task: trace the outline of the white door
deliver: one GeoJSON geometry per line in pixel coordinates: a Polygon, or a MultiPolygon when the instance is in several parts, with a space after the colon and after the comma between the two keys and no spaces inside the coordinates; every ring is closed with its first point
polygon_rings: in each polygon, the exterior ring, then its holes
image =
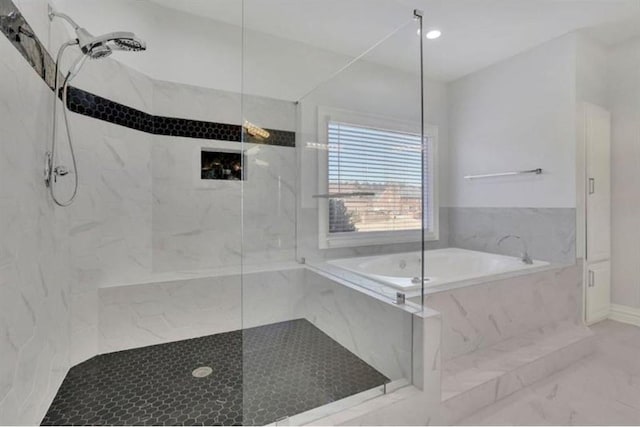
{"type": "Polygon", "coordinates": [[[611,245],[611,173],[610,156],[611,134],[611,114],[599,107],[592,105],[586,105],[585,112],[585,225],[586,246],[585,255],[585,321],[590,324],[607,318],[610,310],[611,276],[610,267],[611,245]]]}
{"type": "Polygon", "coordinates": [[[609,316],[610,308],[610,284],[611,273],[609,260],[591,264],[587,267],[586,306],[586,323],[591,324],[605,319],[609,316]]]}

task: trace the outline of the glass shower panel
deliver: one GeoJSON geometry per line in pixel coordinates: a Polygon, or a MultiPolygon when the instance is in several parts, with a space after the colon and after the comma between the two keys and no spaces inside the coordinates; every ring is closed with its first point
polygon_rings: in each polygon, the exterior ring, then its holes
{"type": "Polygon", "coordinates": [[[243,424],[266,424],[289,418],[296,424],[305,423],[350,405],[412,383],[412,313],[419,311],[419,286],[411,293],[392,286],[353,271],[348,262],[367,263],[366,257],[376,256],[370,267],[391,278],[401,268],[411,269],[411,279],[420,282],[422,220],[419,43],[418,26],[411,9],[399,10],[396,2],[379,2],[374,11],[370,1],[307,1],[281,0],[274,2],[244,0],[242,107],[243,137],[242,226],[243,424]],[[364,21],[382,14],[389,19],[353,40],[346,38],[364,21]],[[327,8],[344,12],[344,16],[326,17],[327,8]],[[387,263],[390,254],[401,255],[387,263]]]}
{"type": "Polygon", "coordinates": [[[413,11],[408,10],[398,25],[358,56],[351,58],[301,96],[297,103],[300,163],[297,258],[308,266],[336,276],[387,299],[419,309],[422,291],[422,230],[429,232],[438,223],[429,221],[433,207],[429,184],[430,150],[422,151],[429,142],[428,137],[422,144],[420,53],[419,21],[413,18],[413,11]]]}

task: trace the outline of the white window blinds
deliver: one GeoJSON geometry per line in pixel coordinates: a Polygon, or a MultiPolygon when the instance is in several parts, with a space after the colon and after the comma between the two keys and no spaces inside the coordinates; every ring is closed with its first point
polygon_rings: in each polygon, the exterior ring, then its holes
{"type": "MultiPolygon", "coordinates": [[[[403,132],[365,127],[357,125],[331,121],[328,125],[328,189],[330,194],[373,193],[373,196],[343,197],[329,199],[329,233],[366,232],[384,232],[414,230],[420,230],[422,226],[423,197],[421,195],[422,184],[421,179],[423,173],[429,178],[429,155],[425,155],[425,170],[421,166],[421,150],[420,135],[403,132]]],[[[430,186],[427,178],[425,188],[424,207],[429,214],[430,186]]]]}

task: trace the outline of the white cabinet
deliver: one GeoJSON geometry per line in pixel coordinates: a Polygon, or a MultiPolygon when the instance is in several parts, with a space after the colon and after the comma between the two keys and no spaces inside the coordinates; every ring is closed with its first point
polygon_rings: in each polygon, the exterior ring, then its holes
{"type": "Polygon", "coordinates": [[[583,140],[584,154],[584,187],[584,243],[584,253],[585,313],[585,321],[589,324],[597,322],[608,317],[610,311],[611,275],[610,267],[611,245],[611,165],[610,157],[611,143],[611,117],[609,112],[594,105],[584,104],[584,136],[583,140]]]}
{"type": "Polygon", "coordinates": [[[606,319],[609,315],[610,307],[611,270],[609,261],[590,263],[586,270],[586,319],[587,323],[594,323],[606,319]]]}
{"type": "Polygon", "coordinates": [[[586,191],[586,218],[587,224],[586,257],[589,262],[601,261],[610,259],[611,247],[610,237],[611,233],[611,190],[610,149],[611,121],[610,114],[606,111],[594,106],[590,106],[587,111],[586,130],[587,139],[586,144],[586,191]]]}

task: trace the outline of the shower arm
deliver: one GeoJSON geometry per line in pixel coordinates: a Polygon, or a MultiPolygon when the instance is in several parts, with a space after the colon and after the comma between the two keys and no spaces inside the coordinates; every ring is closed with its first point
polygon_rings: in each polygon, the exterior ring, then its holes
{"type": "Polygon", "coordinates": [[[57,12],[50,8],[49,13],[49,18],[51,22],[55,17],[60,18],[68,22],[74,29],[75,30],[79,30],[81,27],[70,17],[66,14],[57,12]]]}

